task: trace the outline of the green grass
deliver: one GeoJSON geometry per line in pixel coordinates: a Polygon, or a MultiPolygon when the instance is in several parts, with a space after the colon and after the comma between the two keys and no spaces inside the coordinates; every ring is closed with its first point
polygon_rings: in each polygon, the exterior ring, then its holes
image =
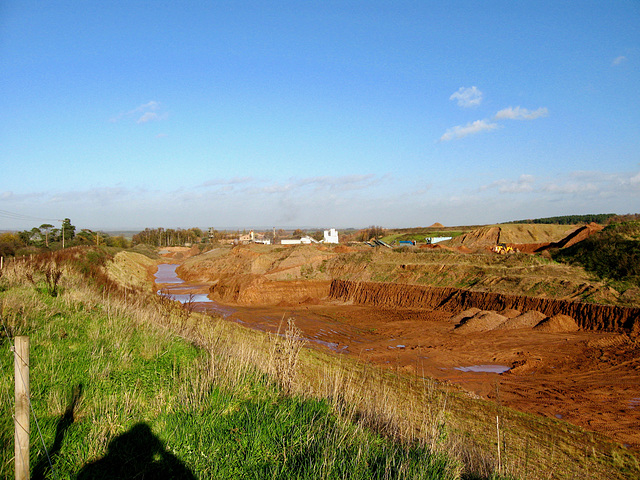
{"type": "Polygon", "coordinates": [[[390,244],[401,241],[415,241],[422,244],[426,243],[425,237],[454,237],[462,235],[464,231],[420,231],[422,232],[402,233],[394,233],[387,235],[380,240],[390,244]]]}
{"type": "MultiPolygon", "coordinates": [[[[67,269],[60,295],[52,298],[45,288],[5,283],[5,289],[0,295],[3,322],[11,337],[20,333],[31,337],[30,367],[32,404],[44,442],[53,462],[55,477],[49,467],[42,442],[32,419],[31,454],[32,478],[181,478],[357,478],[422,478],[427,479],[458,478],[460,464],[439,454],[431,454],[425,446],[400,444],[338,417],[327,401],[286,395],[272,378],[256,368],[229,358],[229,352],[220,343],[218,351],[210,352],[187,341],[166,328],[162,328],[142,316],[140,304],[131,304],[100,294],[70,277],[67,269]]],[[[0,391],[0,478],[13,477],[13,358],[8,349],[10,341],[3,328],[0,391]]],[[[157,315],[171,326],[170,309],[159,307],[157,315]]]]}
{"type": "Polygon", "coordinates": [[[600,278],[633,285],[640,286],[640,222],[635,221],[609,225],[603,230],[570,247],[554,252],[553,258],[563,262],[582,266],[588,271],[600,278]]]}

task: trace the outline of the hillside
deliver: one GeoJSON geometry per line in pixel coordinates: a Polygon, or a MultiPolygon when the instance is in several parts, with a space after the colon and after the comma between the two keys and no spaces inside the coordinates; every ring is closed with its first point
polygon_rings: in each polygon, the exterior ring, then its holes
{"type": "Polygon", "coordinates": [[[618,282],[618,287],[629,292],[625,295],[631,299],[635,296],[635,292],[640,286],[640,222],[634,221],[609,225],[603,230],[554,254],[554,259],[572,265],[578,265],[599,278],[618,282]]]}

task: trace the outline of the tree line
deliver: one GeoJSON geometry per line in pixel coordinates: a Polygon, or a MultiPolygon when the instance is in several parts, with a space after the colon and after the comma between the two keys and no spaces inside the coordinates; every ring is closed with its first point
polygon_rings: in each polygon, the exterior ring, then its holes
{"type": "MultiPolygon", "coordinates": [[[[203,232],[200,228],[194,227],[195,228],[183,229],[148,228],[132,236],[132,245],[145,244],[153,246],[183,246],[187,244],[192,244],[201,242],[205,237],[203,232]]],[[[217,232],[213,231],[212,234],[215,240],[217,232]]]]}
{"type": "Polygon", "coordinates": [[[57,250],[66,247],[85,245],[102,245],[123,248],[127,248],[131,246],[129,241],[121,235],[112,236],[102,232],[85,229],[78,231],[67,217],[58,228],[51,224],[46,223],[28,230],[13,232],[7,232],[0,234],[0,256],[6,257],[21,256],[48,250],[57,250]]]}
{"type": "Polygon", "coordinates": [[[558,216],[533,219],[511,221],[506,223],[552,224],[567,225],[572,225],[586,223],[608,224],[611,218],[618,216],[613,213],[608,213],[606,214],[595,214],[573,215],[558,216]]]}

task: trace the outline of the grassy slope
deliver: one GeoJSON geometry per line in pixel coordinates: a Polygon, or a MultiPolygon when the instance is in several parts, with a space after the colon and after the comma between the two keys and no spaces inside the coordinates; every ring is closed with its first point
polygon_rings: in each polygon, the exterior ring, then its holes
{"type": "Polygon", "coordinates": [[[385,282],[446,286],[501,293],[572,299],[583,299],[583,292],[588,291],[589,297],[584,300],[607,304],[617,304],[618,298],[603,281],[594,278],[581,267],[560,263],[538,255],[518,254],[509,255],[481,254],[462,254],[442,250],[420,249],[397,251],[379,249],[375,251],[344,254],[326,263],[326,270],[332,277],[347,280],[385,282]]]}
{"type": "Polygon", "coordinates": [[[640,222],[634,221],[610,225],[603,230],[591,236],[583,241],[565,249],[555,252],[554,258],[560,261],[575,265],[579,265],[600,278],[620,282],[620,287],[631,286],[640,286],[640,222]]]}
{"type": "MultiPolygon", "coordinates": [[[[22,285],[15,279],[2,285],[2,319],[10,335],[27,334],[31,342],[31,398],[43,437],[53,461],[57,478],[113,478],[167,475],[189,478],[456,478],[457,464],[442,455],[430,455],[423,446],[405,447],[340,419],[325,401],[284,395],[277,383],[250,364],[230,357],[219,336],[210,330],[208,336],[193,336],[194,318],[188,319],[166,302],[151,310],[148,303],[97,293],[66,270],[60,296],[51,298],[44,284],[22,285]],[[189,336],[199,344],[217,345],[212,353],[176,335],[189,336]]],[[[0,382],[0,477],[11,476],[13,450],[11,413],[13,384],[9,373],[0,382]]],[[[31,439],[32,479],[52,476],[35,425],[31,439]]],[[[0,357],[3,372],[13,371],[11,354],[0,357]]],[[[2,335],[3,350],[8,353],[8,337],[2,335]]]]}

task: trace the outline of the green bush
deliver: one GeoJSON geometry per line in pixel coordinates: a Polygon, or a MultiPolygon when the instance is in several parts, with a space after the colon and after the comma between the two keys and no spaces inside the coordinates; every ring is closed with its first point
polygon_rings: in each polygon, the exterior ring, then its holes
{"type": "Polygon", "coordinates": [[[603,279],[629,282],[640,285],[640,222],[635,221],[613,224],[601,231],[570,247],[554,252],[553,259],[567,263],[581,265],[588,271],[603,279]]]}

